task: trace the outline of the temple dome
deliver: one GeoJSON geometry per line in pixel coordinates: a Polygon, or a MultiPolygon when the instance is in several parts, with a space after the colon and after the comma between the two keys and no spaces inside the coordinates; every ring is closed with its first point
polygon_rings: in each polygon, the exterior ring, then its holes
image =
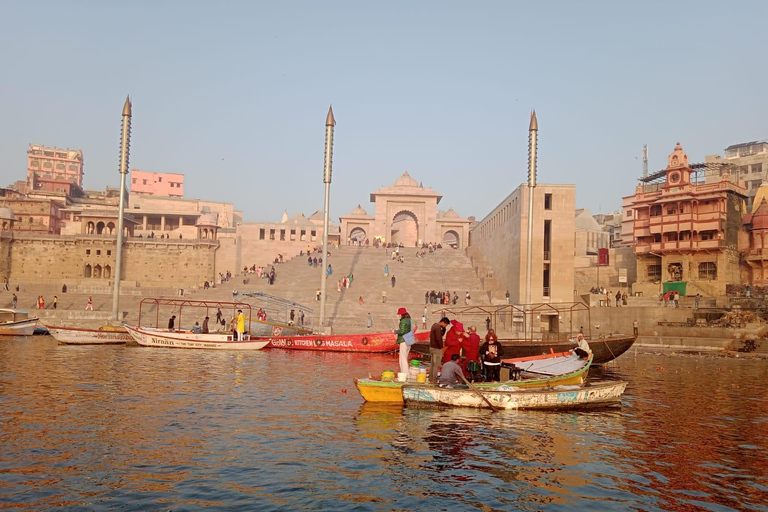
{"type": "Polygon", "coordinates": [[[668,169],[688,167],[688,156],[683,150],[680,143],[678,142],[675,147],[673,153],[670,154],[668,158],[668,169]]]}
{"type": "Polygon", "coordinates": [[[440,217],[444,219],[453,218],[460,218],[458,214],[452,209],[454,208],[449,208],[449,210],[445,211],[440,217]]]}
{"type": "Polygon", "coordinates": [[[217,215],[212,213],[207,213],[200,216],[197,220],[195,224],[197,226],[203,226],[208,227],[213,226],[213,227],[217,226],[217,215]]]}
{"type": "Polygon", "coordinates": [[[10,208],[4,207],[0,207],[0,220],[15,220],[15,217],[12,210],[10,208]]]}
{"type": "Polygon", "coordinates": [[[752,229],[768,229],[768,203],[764,197],[759,205],[752,215],[752,229]]]}
{"type": "Polygon", "coordinates": [[[419,183],[413,178],[409,175],[407,171],[403,173],[403,175],[394,182],[393,187],[419,187],[419,183]]]}
{"type": "Polygon", "coordinates": [[[351,213],[351,215],[367,215],[367,213],[358,203],[358,205],[351,213]]]}

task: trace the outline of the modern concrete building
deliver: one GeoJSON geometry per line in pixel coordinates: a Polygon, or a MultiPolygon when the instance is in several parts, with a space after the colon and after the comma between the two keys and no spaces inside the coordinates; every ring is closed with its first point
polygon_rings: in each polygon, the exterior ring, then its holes
{"type": "Polygon", "coordinates": [[[527,235],[528,211],[528,186],[524,184],[517,188],[472,229],[469,255],[474,259],[481,260],[488,269],[485,276],[481,275],[486,289],[495,299],[502,299],[509,290],[511,304],[524,304],[526,300],[526,275],[528,244],[532,244],[531,302],[570,302],[574,299],[575,185],[539,184],[534,188],[533,221],[533,236],[529,242],[527,235]]]}
{"type": "Polygon", "coordinates": [[[132,194],[174,197],[183,197],[184,183],[184,175],[175,173],[162,173],[148,172],[132,169],[130,175],[130,190],[132,194]]]}
{"type": "Polygon", "coordinates": [[[727,284],[741,282],[739,259],[739,239],[742,228],[743,203],[747,196],[742,181],[733,182],[729,172],[724,172],[718,181],[706,182],[695,169],[704,167],[690,164],[679,142],[669,156],[667,169],[642,180],[634,195],[623,198],[624,210],[624,240],[631,240],[637,257],[637,281],[631,290],[652,296],[670,290],[677,290],[683,295],[699,294],[706,296],[724,295],[727,284]]]}
{"type": "Polygon", "coordinates": [[[707,164],[721,164],[722,168],[709,179],[716,182],[723,172],[727,172],[732,176],[744,181],[747,195],[747,206],[752,208],[757,190],[766,179],[768,170],[768,141],[754,141],[732,145],[726,148],[724,157],[717,155],[711,155],[704,157],[707,164]]]}

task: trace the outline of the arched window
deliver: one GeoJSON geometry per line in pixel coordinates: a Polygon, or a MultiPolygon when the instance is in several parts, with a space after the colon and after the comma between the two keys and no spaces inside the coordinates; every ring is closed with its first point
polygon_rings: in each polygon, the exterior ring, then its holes
{"type": "Polygon", "coordinates": [[[96,228],[96,234],[100,235],[103,234],[105,226],[104,222],[101,221],[97,223],[96,228]]]}
{"type": "Polygon", "coordinates": [[[108,279],[111,278],[111,266],[106,264],[103,270],[103,277],[108,279]]]}
{"type": "Polygon", "coordinates": [[[93,277],[96,278],[101,278],[102,276],[102,268],[100,265],[96,265],[93,269],[93,277]]]}
{"type": "Polygon", "coordinates": [[[114,234],[115,229],[115,225],[113,222],[109,222],[106,227],[107,229],[107,233],[111,235],[114,234]]]}
{"type": "Polygon", "coordinates": [[[84,277],[88,278],[92,277],[92,268],[90,264],[89,264],[85,266],[84,271],[84,277]]]}

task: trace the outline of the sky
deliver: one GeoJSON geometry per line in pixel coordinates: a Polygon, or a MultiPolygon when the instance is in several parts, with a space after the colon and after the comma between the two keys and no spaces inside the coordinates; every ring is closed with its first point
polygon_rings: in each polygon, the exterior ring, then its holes
{"type": "Polygon", "coordinates": [[[150,1],[114,2],[73,0],[62,2],[8,0],[2,4],[4,27],[0,34],[0,187],[25,178],[29,143],[83,150],[86,189],[119,187],[118,163],[121,111],[127,94],[133,103],[130,168],[185,174],[185,197],[232,202],[248,222],[278,222],[283,212],[309,214],[324,207],[323,165],[326,115],[331,104],[336,118],[330,212],[336,221],[359,204],[371,214],[370,192],[393,183],[404,171],[443,196],[438,208],[481,219],[527,178],[528,124],[534,108],[539,122],[538,182],[575,184],[577,207],[605,213],[620,209],[621,197],[632,194],[642,171],[641,148],[648,143],[650,172],[662,169],[678,140],[694,163],[735,143],[768,139],[765,50],[768,46],[768,1],[670,1],[403,1],[150,1]]]}

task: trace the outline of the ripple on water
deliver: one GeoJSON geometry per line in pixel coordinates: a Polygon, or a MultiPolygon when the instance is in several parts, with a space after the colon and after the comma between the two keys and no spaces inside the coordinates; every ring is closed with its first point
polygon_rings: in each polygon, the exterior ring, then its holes
{"type": "Polygon", "coordinates": [[[761,384],[768,376],[764,362],[634,354],[623,355],[619,369],[599,370],[596,377],[630,380],[623,408],[576,413],[500,412],[465,410],[413,410],[362,402],[350,379],[397,366],[394,357],[264,351],[249,353],[201,352],[110,347],[65,347],[37,337],[34,341],[8,340],[0,346],[0,507],[25,509],[226,510],[620,510],[761,509],[768,500],[768,466],[763,455],[768,437],[768,404],[761,384]]]}

